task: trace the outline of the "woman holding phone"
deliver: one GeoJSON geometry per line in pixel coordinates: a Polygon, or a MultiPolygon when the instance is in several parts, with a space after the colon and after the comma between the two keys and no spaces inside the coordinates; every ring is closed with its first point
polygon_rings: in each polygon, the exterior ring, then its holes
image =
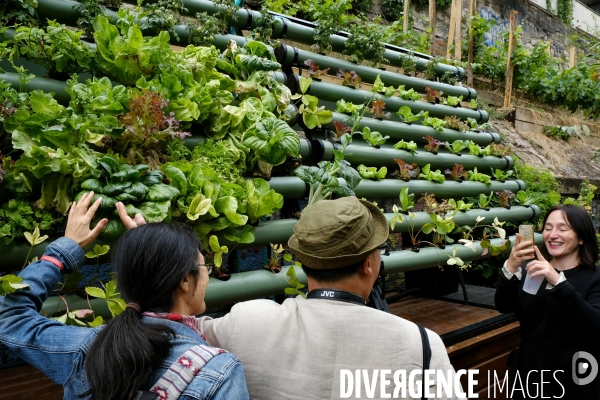
{"type": "Polygon", "coordinates": [[[545,247],[551,258],[546,259],[532,241],[523,239],[519,234],[509,256],[505,263],[499,278],[495,299],[496,306],[501,313],[514,312],[521,325],[521,346],[510,362],[513,368],[511,387],[514,399],[552,397],[567,399],[600,399],[600,380],[598,366],[600,359],[600,268],[595,265],[598,260],[598,242],[590,216],[583,208],[573,205],[558,205],[548,211],[543,222],[543,238],[545,247]],[[531,278],[543,277],[540,287],[531,294],[523,290],[526,274],[531,278]]]}
{"type": "Polygon", "coordinates": [[[49,244],[40,260],[27,266],[20,275],[30,288],[0,298],[0,340],[17,355],[39,369],[55,382],[63,385],[65,399],[119,400],[124,399],[200,399],[249,400],[244,374],[239,360],[230,353],[208,346],[198,329],[194,316],[205,311],[204,294],[209,279],[199,240],[193,231],[177,224],[160,223],[146,224],[141,215],[129,218],[122,203],[116,204],[120,217],[128,230],[112,249],[112,262],[117,278],[118,289],[127,303],[125,311],[97,329],[69,326],[39,315],[43,301],[52,293],[63,273],[77,270],[84,259],[84,249],[96,238],[108,221],[102,218],[92,230],[90,224],[102,198],[88,207],[94,194],[90,192],[71,207],[64,237],[49,244]]]}

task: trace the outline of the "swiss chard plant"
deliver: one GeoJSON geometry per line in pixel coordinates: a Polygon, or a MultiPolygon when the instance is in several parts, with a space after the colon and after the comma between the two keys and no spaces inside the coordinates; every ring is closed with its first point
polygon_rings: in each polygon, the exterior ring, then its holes
{"type": "Polygon", "coordinates": [[[393,146],[394,149],[399,149],[408,151],[412,154],[418,153],[417,152],[417,145],[414,141],[406,142],[402,139],[393,146]]]}
{"type": "Polygon", "coordinates": [[[441,173],[439,169],[435,171],[431,171],[430,164],[427,164],[421,169],[421,173],[419,174],[419,178],[423,178],[429,181],[438,183],[442,183],[446,180],[445,179],[444,175],[441,173]]]}
{"type": "Polygon", "coordinates": [[[367,167],[361,163],[357,169],[362,179],[372,179],[378,181],[384,179],[387,173],[387,167],[382,167],[378,169],[375,167],[367,167]]]}
{"type": "Polygon", "coordinates": [[[386,142],[386,140],[390,138],[388,135],[384,136],[379,132],[375,131],[371,131],[369,127],[365,126],[362,131],[361,135],[362,135],[363,140],[367,141],[372,147],[378,147],[386,142]]]}

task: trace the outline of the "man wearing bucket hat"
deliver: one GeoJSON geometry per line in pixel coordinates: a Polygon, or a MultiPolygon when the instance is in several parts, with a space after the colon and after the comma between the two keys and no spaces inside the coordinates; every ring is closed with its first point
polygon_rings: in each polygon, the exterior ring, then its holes
{"type": "MultiPolygon", "coordinates": [[[[206,335],[208,343],[231,351],[242,361],[251,399],[331,399],[346,398],[350,389],[352,398],[369,398],[361,373],[365,371],[369,378],[368,384],[375,383],[377,388],[375,398],[380,396],[380,386],[388,380],[387,393],[391,395],[394,390],[394,373],[401,370],[406,371],[406,378],[414,370],[422,370],[424,362],[422,338],[417,325],[401,318],[366,306],[366,301],[379,274],[381,261],[379,248],[385,243],[389,235],[388,224],[382,212],[371,203],[350,196],[335,200],[322,200],[304,210],[287,244],[301,262],[308,281],[309,292],[306,299],[299,296],[285,300],[281,305],[269,300],[255,300],[236,304],[226,316],[216,319],[202,317],[198,319],[199,329],[206,335]],[[376,371],[389,370],[383,382],[373,376],[376,371]]],[[[427,331],[431,352],[430,369],[454,372],[440,337],[431,331],[427,331]]],[[[411,398],[408,389],[403,398],[411,398]]],[[[437,393],[435,385],[428,390],[437,393]]]]}

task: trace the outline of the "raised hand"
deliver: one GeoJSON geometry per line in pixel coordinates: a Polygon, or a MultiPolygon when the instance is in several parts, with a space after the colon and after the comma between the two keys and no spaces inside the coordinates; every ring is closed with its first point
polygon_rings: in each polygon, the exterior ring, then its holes
{"type": "Polygon", "coordinates": [[[543,256],[539,250],[537,246],[535,246],[535,253],[538,259],[529,263],[526,267],[527,272],[531,278],[535,278],[537,276],[544,276],[549,283],[554,286],[557,282],[560,276],[559,274],[543,256]]]}
{"type": "Polygon", "coordinates": [[[97,199],[88,209],[89,204],[94,195],[93,191],[82,196],[78,202],[73,202],[68,215],[68,220],[65,233],[65,237],[71,238],[78,243],[80,247],[85,248],[97,238],[108,222],[108,219],[105,218],[99,221],[95,228],[90,229],[90,223],[95,213],[101,204],[102,198],[97,199]]]}
{"type": "Polygon", "coordinates": [[[517,233],[515,244],[511,250],[510,256],[507,261],[507,268],[510,272],[514,274],[518,269],[522,263],[531,259],[535,258],[535,250],[530,247],[533,243],[532,241],[521,241],[521,236],[517,233]]]}
{"type": "Polygon", "coordinates": [[[125,208],[124,204],[121,202],[117,202],[116,207],[118,211],[119,216],[125,227],[129,230],[147,223],[144,218],[140,213],[135,214],[134,218],[129,217],[125,208]]]}

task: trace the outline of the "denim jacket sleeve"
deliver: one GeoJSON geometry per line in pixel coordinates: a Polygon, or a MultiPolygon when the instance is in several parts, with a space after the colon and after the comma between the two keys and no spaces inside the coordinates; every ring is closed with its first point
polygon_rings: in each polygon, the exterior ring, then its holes
{"type": "Polygon", "coordinates": [[[191,385],[184,391],[180,399],[191,400],[250,400],[244,373],[241,362],[232,353],[225,353],[217,356],[211,359],[195,378],[191,385]]]}
{"type": "MultiPolygon", "coordinates": [[[[88,336],[96,333],[93,329],[67,326],[57,321],[39,315],[43,302],[52,292],[61,277],[61,271],[51,262],[41,260],[27,266],[20,274],[28,288],[0,298],[0,341],[18,356],[38,368],[52,380],[62,385],[67,381],[73,372],[73,367],[81,353],[81,346],[88,336]]],[[[63,237],[50,244],[44,254],[59,259],[68,270],[77,270],[84,258],[84,252],[77,243],[70,239],[63,237]]]]}

